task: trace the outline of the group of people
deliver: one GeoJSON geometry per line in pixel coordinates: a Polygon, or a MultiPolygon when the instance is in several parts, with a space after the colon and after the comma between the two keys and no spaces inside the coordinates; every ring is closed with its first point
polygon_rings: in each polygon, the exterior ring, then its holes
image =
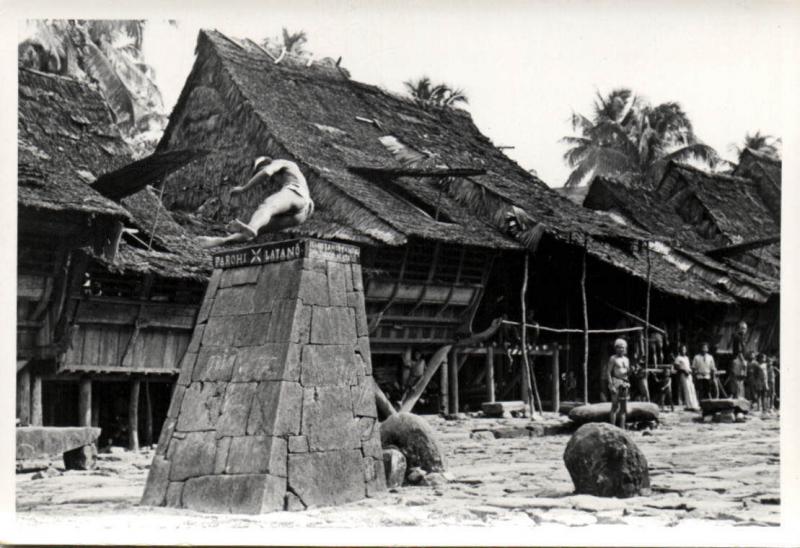
{"type": "MultiPolygon", "coordinates": [[[[762,353],[744,352],[740,346],[734,345],[737,352],[727,376],[728,394],[721,385],[714,358],[710,352],[708,343],[701,343],[699,352],[689,361],[687,345],[681,345],[671,365],[661,366],[657,378],[659,407],[674,410],[672,378],[676,377],[679,383],[678,400],[689,410],[700,410],[699,400],[721,397],[721,390],[724,397],[745,398],[751,401],[754,409],[760,409],[762,413],[770,413],[776,408],[778,397],[779,368],[775,357],[769,357],[762,353]]],[[[627,355],[627,342],[620,338],[614,342],[614,354],[609,358],[605,377],[612,404],[609,422],[625,427],[626,402],[630,400],[632,391],[641,400],[650,401],[647,369],[643,364],[631,362],[627,355]]]]}

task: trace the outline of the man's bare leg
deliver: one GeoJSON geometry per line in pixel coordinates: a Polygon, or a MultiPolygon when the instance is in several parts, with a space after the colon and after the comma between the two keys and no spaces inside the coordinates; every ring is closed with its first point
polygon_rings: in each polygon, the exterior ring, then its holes
{"type": "Polygon", "coordinates": [[[614,392],[612,392],[611,399],[611,409],[609,418],[609,422],[616,427],[617,412],[619,405],[618,395],[614,392]]]}
{"type": "Polygon", "coordinates": [[[252,239],[261,231],[269,226],[274,217],[283,216],[302,210],[306,203],[303,199],[294,192],[290,190],[284,189],[266,198],[264,202],[252,215],[248,223],[244,223],[237,219],[230,222],[226,228],[231,232],[235,232],[247,235],[252,239]]]}
{"type": "Polygon", "coordinates": [[[202,236],[197,238],[198,245],[202,248],[208,248],[220,246],[228,243],[239,242],[245,242],[251,240],[252,238],[243,233],[235,233],[224,237],[202,236]]]}

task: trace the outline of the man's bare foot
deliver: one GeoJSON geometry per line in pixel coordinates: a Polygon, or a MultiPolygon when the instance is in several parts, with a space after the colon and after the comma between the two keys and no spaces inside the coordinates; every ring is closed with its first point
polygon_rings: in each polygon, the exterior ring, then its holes
{"type": "Polygon", "coordinates": [[[226,230],[233,233],[237,232],[253,238],[257,235],[256,231],[248,225],[244,223],[237,219],[233,219],[226,227],[226,230]]]}
{"type": "Polygon", "coordinates": [[[225,242],[225,239],[221,237],[203,236],[198,236],[197,241],[198,245],[202,248],[206,248],[215,247],[220,245],[225,242]]]}

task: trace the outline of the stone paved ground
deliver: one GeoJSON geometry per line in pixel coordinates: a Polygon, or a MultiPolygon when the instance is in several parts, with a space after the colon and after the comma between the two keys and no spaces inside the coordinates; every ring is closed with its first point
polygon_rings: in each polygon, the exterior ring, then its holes
{"type": "Polygon", "coordinates": [[[122,522],[130,528],[247,527],[293,527],[460,526],[561,524],[575,526],[602,524],[659,525],[684,527],[702,524],[747,525],[778,525],[780,511],[779,476],[779,417],[756,415],[743,424],[698,424],[692,414],[680,411],[663,415],[663,425],[651,432],[631,433],[650,463],[652,496],[623,500],[571,495],[572,485],[561,458],[569,435],[559,435],[534,438],[486,439],[469,438],[472,429],[526,425],[524,419],[445,421],[436,417],[427,417],[440,435],[447,455],[449,482],[439,486],[405,487],[388,492],[379,498],[352,503],[336,508],[311,509],[305,512],[281,512],[259,516],[204,515],[191,511],[137,506],[153,451],[102,455],[98,468],[90,472],[66,472],[56,477],[33,480],[30,473],[16,475],[18,525],[29,530],[56,525],[103,529],[122,522]]]}

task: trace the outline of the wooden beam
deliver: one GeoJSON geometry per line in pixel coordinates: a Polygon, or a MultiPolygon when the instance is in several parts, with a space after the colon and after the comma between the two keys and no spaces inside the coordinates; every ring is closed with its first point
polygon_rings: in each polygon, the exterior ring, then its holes
{"type": "Polygon", "coordinates": [[[448,344],[439,348],[434,354],[428,363],[423,375],[412,388],[402,403],[399,412],[410,412],[422,394],[432,378],[438,369],[447,359],[448,354],[454,345],[448,344]]]}
{"type": "Polygon", "coordinates": [[[30,423],[30,413],[31,377],[29,368],[24,368],[17,374],[17,416],[20,426],[28,426],[30,423]]]}
{"type": "Polygon", "coordinates": [[[43,426],[42,394],[42,378],[40,374],[33,374],[31,390],[31,413],[30,420],[31,426],[43,426]]]}
{"type": "Polygon", "coordinates": [[[395,410],[388,398],[372,376],[373,388],[376,398],[376,404],[379,414],[383,415],[384,420],[390,416],[396,414],[395,410]]]}
{"type": "Polygon", "coordinates": [[[486,381],[486,397],[488,402],[495,402],[495,391],[494,368],[494,347],[490,346],[486,348],[485,361],[485,365],[486,373],[485,377],[486,381]]]}
{"type": "Polygon", "coordinates": [[[79,382],[79,426],[92,426],[92,382],[90,377],[84,375],[79,382]]]}
{"type": "Polygon", "coordinates": [[[69,364],[59,367],[58,373],[96,373],[119,374],[129,375],[134,373],[146,375],[176,375],[180,373],[180,368],[150,367],[146,365],[137,367],[109,365],[111,366],[102,366],[78,364],[69,364]]]}
{"type": "Polygon", "coordinates": [[[459,386],[458,355],[457,350],[452,350],[449,354],[450,398],[451,405],[450,405],[452,413],[458,413],[460,408],[459,401],[459,386]]]}
{"type": "Polygon", "coordinates": [[[130,451],[137,451],[139,447],[138,427],[140,386],[141,382],[139,378],[134,378],[131,380],[130,387],[128,414],[129,446],[130,451]]]}
{"type": "Polygon", "coordinates": [[[450,414],[449,389],[449,382],[448,367],[442,367],[440,370],[440,408],[440,412],[444,415],[450,414]]]}
{"type": "Polygon", "coordinates": [[[558,344],[555,344],[554,350],[552,356],[552,408],[553,412],[558,413],[560,405],[560,383],[559,350],[558,344]]]}

